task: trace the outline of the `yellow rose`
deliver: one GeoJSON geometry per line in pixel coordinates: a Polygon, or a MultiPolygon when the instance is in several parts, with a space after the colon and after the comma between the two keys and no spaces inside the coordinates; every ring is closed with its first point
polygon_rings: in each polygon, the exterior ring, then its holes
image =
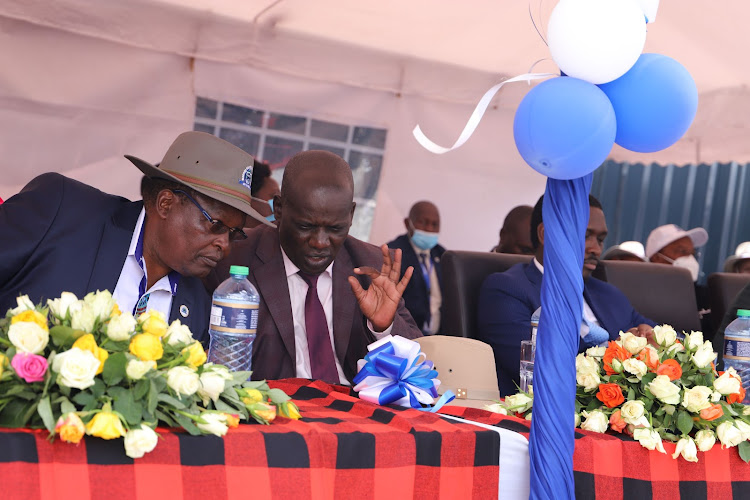
{"type": "Polygon", "coordinates": [[[239,422],[240,420],[239,415],[235,414],[231,414],[225,413],[227,426],[230,428],[235,428],[239,426],[239,422]]]}
{"type": "Polygon", "coordinates": [[[113,439],[125,436],[126,432],[119,417],[113,413],[108,411],[103,411],[96,413],[86,426],[87,434],[95,436],[104,439],[113,439]]]}
{"type": "Polygon", "coordinates": [[[11,325],[20,322],[28,322],[35,323],[45,330],[49,331],[48,330],[47,320],[44,315],[35,310],[25,310],[11,318],[11,325]]]}
{"type": "Polygon", "coordinates": [[[136,356],[143,361],[155,361],[160,359],[163,355],[163,349],[162,344],[159,338],[148,334],[136,334],[131,340],[129,348],[130,353],[136,356]]]}
{"type": "Polygon", "coordinates": [[[8,365],[8,358],[4,354],[0,353],[0,374],[1,376],[4,371],[4,367],[8,365]]]}
{"type": "Polygon", "coordinates": [[[58,420],[55,427],[55,432],[59,434],[62,441],[75,444],[79,444],[85,433],[85,428],[83,423],[79,416],[75,413],[69,413],[61,416],[58,420]]]}
{"type": "Polygon", "coordinates": [[[242,398],[242,402],[246,405],[251,405],[257,402],[263,402],[263,395],[259,390],[255,389],[245,389],[246,396],[242,398]]]}
{"type": "Polygon", "coordinates": [[[117,303],[114,303],[112,310],[111,315],[112,318],[116,317],[122,314],[122,313],[117,303]]]}
{"type": "Polygon", "coordinates": [[[91,352],[100,362],[99,368],[96,373],[97,375],[101,373],[103,369],[104,363],[108,357],[108,352],[104,349],[98,347],[94,338],[93,334],[85,334],[77,339],[74,343],[72,347],[76,347],[82,350],[91,352]]]}
{"type": "Polygon", "coordinates": [[[276,415],[276,407],[270,404],[266,403],[256,403],[251,407],[249,409],[250,411],[262,419],[267,423],[271,422],[275,419],[276,415]]]}
{"type": "Polygon", "coordinates": [[[138,322],[141,326],[143,333],[145,333],[157,337],[163,337],[166,333],[168,326],[164,315],[156,310],[152,309],[138,317],[138,322]]]}
{"type": "Polygon", "coordinates": [[[195,342],[181,351],[183,353],[189,353],[186,364],[194,368],[197,368],[202,365],[206,362],[207,358],[206,354],[200,342],[196,341],[195,342]]]}
{"type": "Polygon", "coordinates": [[[295,404],[291,402],[287,402],[287,408],[288,418],[292,419],[297,420],[301,418],[301,415],[298,408],[295,404]]]}

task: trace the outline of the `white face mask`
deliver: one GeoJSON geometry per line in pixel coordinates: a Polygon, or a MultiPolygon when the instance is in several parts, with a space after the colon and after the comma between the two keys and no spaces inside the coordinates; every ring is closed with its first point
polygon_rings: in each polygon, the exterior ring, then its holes
{"type": "Polygon", "coordinates": [[[667,257],[662,254],[660,254],[664,259],[672,263],[674,266],[687,269],[689,271],[694,282],[698,280],[700,265],[696,258],[692,255],[687,256],[683,256],[673,260],[667,257]]]}

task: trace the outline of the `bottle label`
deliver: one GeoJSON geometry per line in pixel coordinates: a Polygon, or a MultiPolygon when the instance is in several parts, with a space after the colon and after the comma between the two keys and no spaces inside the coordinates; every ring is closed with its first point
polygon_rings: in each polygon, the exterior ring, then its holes
{"type": "Polygon", "coordinates": [[[212,305],[210,319],[210,326],[212,330],[237,334],[256,334],[257,330],[259,304],[254,304],[218,301],[214,301],[212,305]]]}
{"type": "Polygon", "coordinates": [[[746,338],[730,337],[725,337],[724,346],[724,358],[730,360],[735,360],[750,361],[750,339],[746,338]]]}

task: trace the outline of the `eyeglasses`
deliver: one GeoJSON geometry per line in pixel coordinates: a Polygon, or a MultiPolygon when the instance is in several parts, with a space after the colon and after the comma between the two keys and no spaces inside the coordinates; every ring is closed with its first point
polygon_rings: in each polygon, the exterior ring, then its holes
{"type": "Polygon", "coordinates": [[[229,237],[230,241],[237,241],[246,239],[248,237],[241,228],[229,227],[220,220],[212,218],[202,206],[192,197],[185,191],[177,189],[172,189],[171,191],[176,194],[181,194],[188,198],[201,212],[206,219],[211,223],[211,233],[219,235],[229,233],[229,237]]]}

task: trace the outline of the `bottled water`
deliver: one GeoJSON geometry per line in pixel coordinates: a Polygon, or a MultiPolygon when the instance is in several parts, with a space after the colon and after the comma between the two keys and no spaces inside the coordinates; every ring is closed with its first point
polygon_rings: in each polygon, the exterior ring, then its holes
{"type": "Polygon", "coordinates": [[[250,273],[246,266],[230,266],[230,276],[215,289],[213,296],[209,328],[210,340],[208,359],[211,363],[223,364],[233,371],[247,371],[251,370],[252,350],[252,345],[256,335],[258,319],[259,295],[256,289],[245,277],[250,273]]]}
{"type": "Polygon", "coordinates": [[[533,313],[531,317],[531,339],[532,345],[535,349],[536,338],[541,312],[541,305],[533,313]]]}
{"type": "Polygon", "coordinates": [[[742,379],[742,385],[746,392],[746,396],[742,403],[746,404],[750,404],[750,310],[742,309],[737,310],[737,318],[728,325],[725,330],[724,351],[724,368],[733,367],[742,379]]]}
{"type": "Polygon", "coordinates": [[[541,306],[534,311],[531,317],[531,341],[521,341],[520,372],[520,378],[519,389],[524,392],[529,392],[533,381],[533,375],[535,351],[536,338],[541,310],[541,306]]]}

